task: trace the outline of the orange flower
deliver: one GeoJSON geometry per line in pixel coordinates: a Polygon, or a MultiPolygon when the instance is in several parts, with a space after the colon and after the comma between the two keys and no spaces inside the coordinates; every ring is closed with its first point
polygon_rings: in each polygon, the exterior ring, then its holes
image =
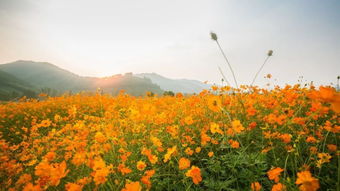
{"type": "Polygon", "coordinates": [[[314,191],[318,190],[319,187],[319,183],[318,179],[314,178],[310,172],[311,171],[302,171],[297,173],[297,177],[298,177],[295,183],[299,185],[300,185],[299,188],[301,191],[314,191]]]}
{"type": "Polygon", "coordinates": [[[23,189],[23,191],[41,191],[42,190],[39,185],[33,185],[32,183],[28,183],[28,185],[27,183],[23,189]]]}
{"type": "Polygon", "coordinates": [[[137,169],[141,171],[145,169],[146,165],[145,162],[141,161],[138,161],[137,164],[137,169]]]}
{"type": "Polygon", "coordinates": [[[96,141],[100,143],[104,143],[107,139],[106,138],[101,132],[97,132],[95,135],[95,137],[94,137],[96,141]]]}
{"type": "Polygon", "coordinates": [[[210,157],[212,157],[214,154],[214,152],[209,152],[208,155],[210,157]]]}
{"type": "Polygon", "coordinates": [[[251,122],[248,127],[251,129],[254,129],[257,125],[257,123],[255,122],[251,122]]]}
{"type": "Polygon", "coordinates": [[[246,111],[248,115],[249,116],[254,116],[256,114],[257,110],[253,107],[249,107],[249,109],[248,107],[246,111]]]}
{"type": "Polygon", "coordinates": [[[150,178],[155,174],[155,170],[150,170],[146,171],[144,176],[141,178],[141,182],[146,185],[147,185],[147,186],[150,190],[151,186],[151,183],[150,178]]]}
{"type": "Polygon", "coordinates": [[[151,163],[152,164],[153,164],[157,163],[158,159],[158,157],[154,155],[150,154],[152,155],[149,155],[147,156],[149,160],[151,163]]]}
{"type": "Polygon", "coordinates": [[[319,89],[319,95],[320,99],[324,100],[325,101],[329,101],[333,100],[336,92],[335,92],[334,88],[320,86],[319,89]]]}
{"type": "Polygon", "coordinates": [[[318,141],[314,138],[316,137],[310,136],[308,138],[307,136],[306,142],[309,143],[315,143],[318,141]]]}
{"type": "Polygon", "coordinates": [[[71,183],[67,183],[65,186],[66,191],[82,191],[82,187],[84,187],[78,184],[72,183],[71,183]]]}
{"type": "Polygon", "coordinates": [[[91,182],[92,181],[91,178],[87,177],[85,177],[83,178],[78,180],[77,183],[81,185],[85,185],[91,182]]]}
{"type": "Polygon", "coordinates": [[[191,156],[194,152],[189,146],[185,151],[185,153],[191,156]]]}
{"type": "Polygon", "coordinates": [[[49,119],[41,121],[41,124],[40,122],[39,127],[49,127],[51,125],[51,121],[49,119]]]}
{"type": "Polygon", "coordinates": [[[285,191],[286,189],[285,185],[282,184],[282,183],[278,183],[274,185],[273,186],[271,191],[285,191]]]}
{"type": "Polygon", "coordinates": [[[122,175],[128,174],[132,172],[132,170],[126,167],[125,164],[119,164],[118,167],[118,171],[122,173],[122,175]]]}
{"type": "Polygon", "coordinates": [[[42,161],[42,162],[38,164],[35,168],[35,175],[36,175],[43,179],[47,181],[45,183],[49,182],[50,185],[55,186],[59,185],[61,179],[67,175],[69,171],[70,170],[66,170],[67,168],[66,163],[64,160],[62,163],[58,163],[50,164],[46,161],[42,161]]]}
{"type": "Polygon", "coordinates": [[[190,167],[190,160],[186,158],[182,157],[181,159],[180,157],[179,164],[179,169],[181,170],[186,169],[190,167]]]}
{"type": "Polygon", "coordinates": [[[319,89],[319,92],[316,93],[314,92],[316,95],[315,94],[313,98],[316,98],[322,100],[322,101],[331,103],[331,108],[334,112],[339,113],[340,113],[340,93],[335,91],[335,89],[330,87],[325,87],[321,86],[319,89]]]}
{"type": "Polygon", "coordinates": [[[22,185],[27,183],[32,180],[32,178],[30,174],[25,174],[21,175],[19,179],[16,183],[18,185],[22,185]]]}
{"type": "Polygon", "coordinates": [[[48,152],[44,157],[44,159],[48,160],[46,161],[50,161],[54,160],[55,156],[56,158],[56,153],[54,152],[48,152]]]}
{"type": "Polygon", "coordinates": [[[139,182],[137,181],[138,182],[134,182],[126,183],[125,188],[122,189],[122,191],[141,191],[142,189],[142,188],[139,182]]]}
{"type": "Polygon", "coordinates": [[[66,170],[67,168],[66,163],[64,160],[63,162],[58,164],[54,164],[53,167],[50,172],[50,176],[51,182],[49,183],[53,186],[55,186],[59,185],[61,179],[67,175],[69,171],[70,170],[66,170]]]}
{"type": "Polygon", "coordinates": [[[235,141],[231,139],[228,141],[232,148],[239,148],[240,146],[238,141],[235,141]]]}
{"type": "Polygon", "coordinates": [[[215,112],[219,112],[221,110],[221,106],[222,104],[220,99],[218,99],[220,98],[216,96],[212,96],[208,98],[207,103],[209,109],[215,112]]]}
{"type": "Polygon", "coordinates": [[[111,170],[111,166],[107,166],[105,162],[102,158],[98,157],[96,158],[95,158],[93,167],[92,167],[94,171],[91,174],[91,176],[93,176],[95,184],[97,185],[105,183],[107,179],[106,177],[108,176],[111,170]]]}
{"type": "Polygon", "coordinates": [[[243,131],[245,128],[244,128],[239,120],[235,120],[233,121],[232,122],[232,128],[235,133],[239,133],[243,131]]]}
{"type": "Polygon", "coordinates": [[[186,176],[189,177],[191,177],[193,182],[195,183],[193,184],[198,184],[202,181],[201,172],[199,168],[195,166],[192,166],[191,169],[186,172],[186,176]]]}
{"type": "Polygon", "coordinates": [[[283,169],[279,167],[272,169],[267,172],[268,178],[271,180],[273,180],[277,183],[279,180],[279,176],[281,173],[282,171],[283,173],[283,169]]]}
{"type": "Polygon", "coordinates": [[[81,164],[85,163],[86,157],[85,153],[81,152],[77,152],[73,157],[71,161],[71,163],[77,166],[81,165],[81,164]]]}
{"type": "Polygon", "coordinates": [[[310,149],[309,149],[312,154],[316,154],[318,149],[316,148],[318,147],[312,146],[311,145],[310,149]]]}
{"type": "Polygon", "coordinates": [[[271,149],[272,151],[272,147],[266,147],[268,148],[264,148],[261,152],[262,153],[266,153],[270,151],[271,149]]]}
{"type": "Polygon", "coordinates": [[[192,125],[194,122],[191,116],[186,116],[188,117],[185,117],[184,121],[186,125],[192,125]]]}
{"type": "Polygon", "coordinates": [[[210,137],[204,132],[202,132],[201,135],[201,143],[203,146],[207,144],[207,143],[211,141],[211,137],[210,137]]]}
{"type": "Polygon", "coordinates": [[[328,150],[332,152],[336,152],[337,150],[337,146],[333,144],[327,144],[327,146],[328,150]]]}
{"type": "Polygon", "coordinates": [[[291,142],[291,135],[289,134],[282,134],[282,136],[281,134],[279,138],[285,143],[287,143],[291,142]]]}
{"type": "Polygon", "coordinates": [[[262,187],[260,183],[258,182],[255,182],[251,183],[251,190],[254,191],[260,191],[262,187]]]}

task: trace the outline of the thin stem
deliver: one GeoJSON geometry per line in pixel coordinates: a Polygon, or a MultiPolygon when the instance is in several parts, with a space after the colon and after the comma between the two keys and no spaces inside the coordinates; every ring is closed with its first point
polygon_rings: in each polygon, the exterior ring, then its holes
{"type": "Polygon", "coordinates": [[[217,39],[216,42],[220,50],[228,65],[232,73],[236,86],[236,88],[238,88],[238,84],[233,70],[225,54],[218,41],[217,39]]]}
{"type": "Polygon", "coordinates": [[[228,86],[232,87],[231,86],[229,82],[225,76],[223,72],[219,66],[218,67],[218,68],[223,78],[226,82],[228,85],[228,86]]]}
{"type": "Polygon", "coordinates": [[[262,65],[256,74],[251,84],[252,87],[258,75],[263,68],[270,56],[267,56],[267,57],[262,65]]]}

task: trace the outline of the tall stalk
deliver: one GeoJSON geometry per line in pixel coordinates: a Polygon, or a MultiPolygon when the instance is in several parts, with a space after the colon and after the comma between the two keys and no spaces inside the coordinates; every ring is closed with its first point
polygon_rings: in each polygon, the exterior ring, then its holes
{"type": "Polygon", "coordinates": [[[236,87],[237,88],[238,88],[238,84],[233,70],[230,63],[229,62],[225,54],[218,41],[217,35],[215,33],[211,32],[210,34],[213,41],[214,40],[216,42],[222,54],[228,65],[230,70],[231,70],[234,80],[236,87]]]}
{"type": "Polygon", "coordinates": [[[271,57],[273,53],[272,49],[271,51],[270,49],[267,54],[267,56],[264,62],[260,68],[257,72],[253,79],[252,83],[251,84],[252,87],[254,83],[259,73],[260,73],[264,66],[267,62],[270,56],[271,57]]]}
{"type": "Polygon", "coordinates": [[[225,80],[223,81],[226,81],[227,85],[231,87],[230,83],[229,82],[225,76],[221,68],[218,66],[218,68],[223,78],[221,78],[225,80]]]}

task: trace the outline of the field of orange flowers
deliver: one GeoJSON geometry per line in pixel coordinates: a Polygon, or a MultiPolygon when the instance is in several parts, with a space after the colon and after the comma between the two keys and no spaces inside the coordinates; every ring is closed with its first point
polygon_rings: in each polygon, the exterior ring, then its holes
{"type": "Polygon", "coordinates": [[[0,190],[118,190],[293,190],[339,190],[339,166],[340,96],[334,89],[327,87],[301,87],[297,85],[269,90],[244,87],[238,90],[231,90],[227,87],[220,88],[214,87],[209,91],[204,91],[197,95],[191,95],[131,97],[123,93],[114,97],[100,94],[92,95],[83,94],[50,98],[42,95],[39,100],[24,100],[0,104],[0,190]]]}

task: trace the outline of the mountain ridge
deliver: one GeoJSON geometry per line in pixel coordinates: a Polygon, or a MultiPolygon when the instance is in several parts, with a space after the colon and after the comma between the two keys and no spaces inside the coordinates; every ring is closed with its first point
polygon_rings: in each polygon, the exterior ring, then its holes
{"type": "MultiPolygon", "coordinates": [[[[83,91],[95,91],[99,88],[104,93],[108,93],[114,95],[118,94],[121,90],[125,90],[126,93],[136,96],[145,95],[146,92],[152,92],[157,94],[161,94],[165,91],[179,92],[192,94],[193,93],[198,93],[205,88],[209,88],[208,85],[197,80],[177,79],[170,79],[155,73],[131,74],[133,73],[118,74],[106,77],[97,77],[81,76],[70,71],[66,70],[48,62],[37,62],[31,61],[20,60],[13,62],[4,64],[0,64],[0,80],[2,76],[5,82],[9,81],[13,81],[14,86],[10,88],[6,88],[8,94],[11,94],[10,90],[14,91],[16,95],[24,94],[20,88],[24,88],[25,93],[26,89],[31,91],[47,93],[53,96],[60,95],[66,92],[71,92],[75,93],[83,91]]],[[[6,87],[6,83],[1,83],[0,88],[3,89],[6,87]]]]}
{"type": "Polygon", "coordinates": [[[139,74],[135,74],[135,76],[141,77],[148,78],[154,83],[158,84],[161,88],[167,91],[172,91],[176,93],[181,92],[193,94],[191,93],[198,93],[202,91],[204,89],[209,89],[211,85],[203,83],[197,80],[183,79],[173,79],[162,76],[156,73],[141,73],[139,74]]]}

